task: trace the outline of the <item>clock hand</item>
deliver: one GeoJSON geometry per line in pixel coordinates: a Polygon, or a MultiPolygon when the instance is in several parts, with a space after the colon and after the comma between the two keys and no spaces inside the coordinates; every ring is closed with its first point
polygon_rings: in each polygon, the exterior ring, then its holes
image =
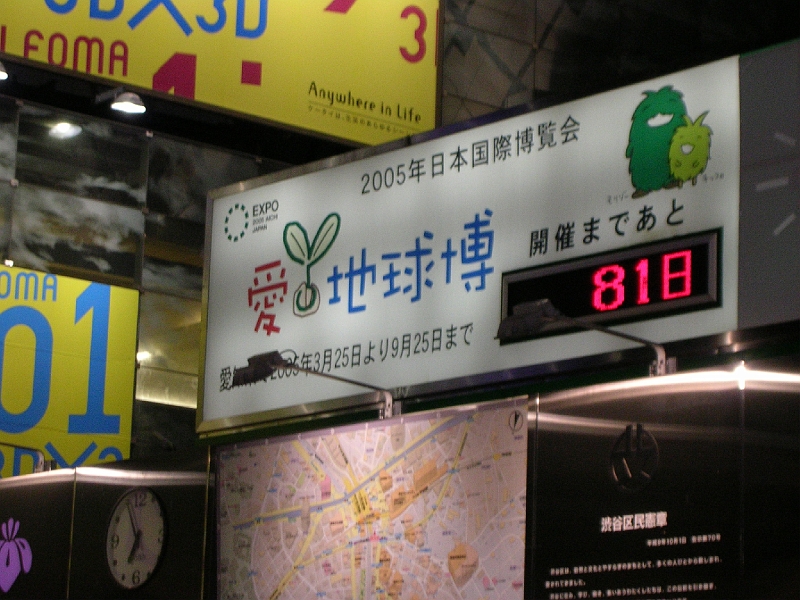
{"type": "Polygon", "coordinates": [[[140,529],[138,525],[138,520],[136,516],[134,511],[131,506],[130,501],[127,501],[126,504],[131,524],[134,534],[138,534],[140,529]]]}
{"type": "Polygon", "coordinates": [[[128,563],[132,563],[139,548],[141,542],[141,538],[142,534],[141,530],[137,530],[135,534],[135,538],[130,552],[127,561],[128,563]]]}
{"type": "Polygon", "coordinates": [[[137,511],[132,507],[130,501],[126,503],[134,535],[134,541],[128,557],[128,563],[133,562],[135,556],[141,545],[142,531],[139,524],[137,511]]]}

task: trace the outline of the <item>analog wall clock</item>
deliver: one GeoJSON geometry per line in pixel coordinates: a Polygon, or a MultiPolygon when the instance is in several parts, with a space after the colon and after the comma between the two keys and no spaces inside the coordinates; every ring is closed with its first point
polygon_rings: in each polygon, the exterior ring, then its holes
{"type": "Polygon", "coordinates": [[[162,504],[153,491],[148,488],[140,487],[126,491],[115,505],[107,530],[106,543],[106,552],[109,569],[116,582],[124,588],[131,589],[140,587],[152,577],[164,550],[166,527],[166,520],[162,504]]]}

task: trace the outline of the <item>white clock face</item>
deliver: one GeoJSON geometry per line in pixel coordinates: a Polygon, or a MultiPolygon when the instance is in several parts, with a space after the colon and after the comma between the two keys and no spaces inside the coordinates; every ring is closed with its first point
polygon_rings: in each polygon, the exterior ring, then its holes
{"type": "Polygon", "coordinates": [[[136,488],[125,493],[120,499],[115,507],[107,530],[106,551],[109,568],[115,580],[123,587],[130,589],[137,588],[150,579],[159,561],[164,547],[165,533],[165,519],[161,503],[152,491],[146,488],[136,488]]]}

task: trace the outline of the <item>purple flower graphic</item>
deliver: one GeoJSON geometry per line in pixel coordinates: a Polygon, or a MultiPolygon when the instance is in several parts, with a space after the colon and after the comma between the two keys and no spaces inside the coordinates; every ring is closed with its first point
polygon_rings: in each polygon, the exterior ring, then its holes
{"type": "Polygon", "coordinates": [[[0,542],[0,589],[5,593],[11,588],[21,571],[29,572],[32,564],[32,552],[29,544],[25,539],[16,537],[20,527],[20,523],[10,518],[0,526],[3,538],[0,542]]]}

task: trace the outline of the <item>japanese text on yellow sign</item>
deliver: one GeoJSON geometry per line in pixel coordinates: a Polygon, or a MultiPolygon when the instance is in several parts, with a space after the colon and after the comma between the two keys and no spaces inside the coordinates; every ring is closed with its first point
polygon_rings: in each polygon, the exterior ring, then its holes
{"type": "Polygon", "coordinates": [[[0,22],[0,52],[175,95],[251,115],[368,144],[380,143],[436,127],[437,42],[439,0],[198,0],[4,0],[0,22]]]}
{"type": "Polygon", "coordinates": [[[0,266],[0,472],[3,477],[32,471],[36,454],[23,448],[42,450],[46,459],[63,468],[125,458],[129,455],[134,379],[138,299],[137,291],[49,274],[0,266]]]}

